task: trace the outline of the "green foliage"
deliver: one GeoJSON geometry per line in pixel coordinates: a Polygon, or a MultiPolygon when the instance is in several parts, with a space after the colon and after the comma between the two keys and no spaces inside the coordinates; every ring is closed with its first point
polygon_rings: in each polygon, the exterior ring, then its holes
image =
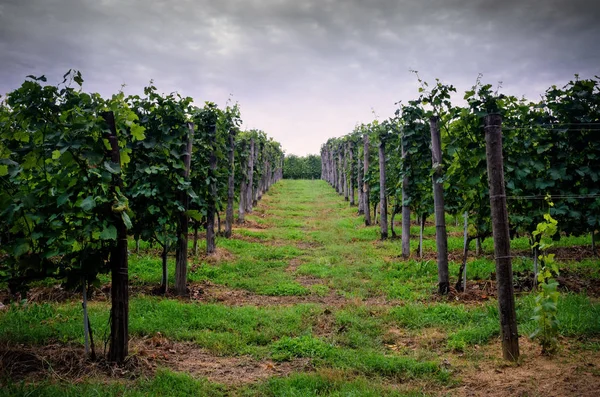
{"type": "Polygon", "coordinates": [[[182,174],[184,169],[183,156],[186,150],[188,135],[190,131],[187,124],[191,110],[192,98],[183,98],[177,94],[161,95],[156,92],[156,87],[150,86],[144,89],[145,97],[133,96],[128,99],[131,107],[136,113],[145,131],[144,140],[139,140],[133,133],[129,145],[131,164],[128,170],[126,194],[130,197],[131,207],[135,215],[134,220],[135,226],[133,233],[136,238],[151,242],[157,242],[167,249],[175,243],[178,216],[183,209],[181,192],[191,191],[189,182],[185,181],[182,174]]]}
{"type": "MultiPolygon", "coordinates": [[[[236,229],[236,239],[218,238],[218,245],[229,254],[216,263],[193,257],[195,271],[191,275],[192,282],[210,280],[210,288],[229,293],[225,285],[235,289],[225,302],[209,291],[194,302],[145,296],[143,291],[161,279],[155,250],[142,241],[142,255],[130,255],[130,273],[133,286],[130,307],[130,333],[136,339],[153,336],[157,332],[170,340],[185,342],[216,355],[235,357],[259,366],[275,358],[293,361],[274,366],[307,366],[302,372],[241,386],[219,385],[183,374],[169,373],[166,380],[160,372],[147,380],[84,380],[74,385],[53,381],[5,387],[0,393],[43,395],[134,395],[155,394],[250,395],[398,395],[388,385],[402,382],[404,390],[425,385],[434,392],[455,379],[454,371],[441,369],[440,361],[448,357],[453,367],[455,351],[474,361],[491,362],[478,346],[497,343],[499,334],[497,302],[493,299],[480,303],[441,302],[430,298],[436,282],[435,261],[400,260],[400,245],[395,241],[372,243],[378,227],[364,227],[361,219],[323,181],[287,180],[275,185],[264,199],[265,205],[248,218],[266,229],[236,229]],[[262,296],[271,288],[290,283],[298,286],[303,278],[316,282],[302,298],[271,298],[262,296]],[[324,300],[314,289],[315,285],[327,287],[324,300]]],[[[0,313],[0,342],[40,345],[82,343],[81,303],[75,298],[62,303],[13,305],[0,313]]],[[[584,294],[564,293],[557,299],[559,332],[577,347],[597,349],[596,339],[600,334],[600,303],[584,294]]],[[[520,332],[526,336],[534,331],[538,323],[532,319],[536,305],[534,295],[522,294],[515,299],[520,332]]],[[[110,312],[109,304],[93,297],[88,305],[99,352],[110,312]]],[[[598,277],[597,261],[589,259],[579,262],[559,262],[594,280],[598,277]]],[[[494,267],[493,259],[481,258],[468,266],[483,278],[488,278],[494,267]]],[[[588,240],[568,236],[554,246],[580,245],[588,240]]],[[[516,271],[529,270],[531,261],[515,262],[516,271]]],[[[460,250],[460,237],[449,237],[453,250],[460,250]]],[[[433,230],[425,238],[427,249],[433,251],[433,230]]],[[[514,239],[518,249],[527,248],[527,238],[514,239]]],[[[492,248],[489,240],[484,248],[489,252],[492,248]]],[[[459,229],[449,225],[451,232],[459,229]]]]}
{"type": "Polygon", "coordinates": [[[128,200],[124,192],[114,186],[113,177],[122,178],[130,163],[126,143],[132,130],[141,138],[144,134],[144,128],[138,124],[138,118],[119,94],[107,101],[96,95],[81,92],[81,73],[69,71],[59,86],[41,85],[42,78],[31,78],[16,90],[8,94],[5,104],[0,105],[0,164],[6,166],[0,180],[0,234],[2,241],[0,248],[0,281],[8,281],[13,292],[25,290],[29,281],[49,277],[64,279],[71,285],[79,284],[83,280],[93,281],[97,274],[107,271],[106,263],[110,251],[116,242],[116,225],[123,221],[130,226],[128,200]],[[116,122],[118,144],[121,152],[120,164],[113,163],[110,158],[108,139],[110,132],[102,114],[106,111],[112,111],[116,122]],[[65,84],[68,79],[77,83],[77,89],[65,84]]]}
{"type": "MultiPolygon", "coordinates": [[[[539,223],[536,229],[533,233],[533,237],[540,240],[533,245],[540,250],[539,261],[540,259],[540,268],[537,277],[539,292],[535,299],[536,307],[535,305],[533,320],[537,322],[537,326],[530,337],[538,339],[544,353],[551,354],[557,351],[558,345],[557,337],[559,332],[558,311],[558,302],[560,294],[558,291],[558,282],[553,278],[559,274],[558,265],[554,259],[554,254],[547,253],[547,249],[553,245],[547,240],[553,237],[557,232],[557,222],[548,212],[544,217],[545,221],[539,223]]],[[[547,201],[550,206],[554,205],[547,196],[547,201]]]]}
{"type": "MultiPolygon", "coordinates": [[[[559,230],[555,237],[588,235],[600,227],[600,140],[596,139],[600,122],[600,83],[597,78],[581,80],[578,76],[561,88],[553,86],[547,90],[541,101],[533,102],[499,93],[501,86],[494,90],[491,84],[484,84],[479,75],[473,87],[463,94],[468,106],[458,108],[451,103],[451,95],[456,89],[437,80],[431,86],[417,75],[420,85],[417,98],[400,105],[394,118],[381,122],[377,120],[358,126],[344,137],[330,139],[321,147],[325,164],[329,158],[337,173],[348,172],[339,160],[344,156],[343,146],[367,134],[372,142],[386,141],[387,192],[395,212],[401,203],[401,191],[405,175],[408,179],[406,201],[413,211],[424,216],[431,212],[431,173],[429,117],[438,117],[441,126],[444,176],[445,206],[449,214],[468,213],[470,226],[469,238],[485,238],[491,235],[491,228],[485,145],[484,118],[491,113],[499,113],[503,119],[503,143],[506,189],[512,236],[531,235],[543,218],[545,211],[542,198],[549,190],[555,203],[550,214],[558,220],[559,230]],[[402,156],[403,147],[406,155],[402,156]]],[[[365,181],[369,188],[371,204],[379,202],[379,169],[372,153],[371,162],[365,181]]]]}
{"type": "MultiPolygon", "coordinates": [[[[83,280],[93,282],[98,274],[108,272],[108,256],[117,241],[117,225],[123,223],[135,238],[162,245],[166,254],[177,238],[177,229],[185,197],[191,200],[189,215],[199,227],[209,203],[222,210],[227,199],[227,180],[234,167],[227,160],[229,131],[238,129],[241,121],[237,104],[220,110],[216,104],[207,102],[202,109],[192,106],[193,100],[176,94],[159,94],[153,84],[145,88],[143,97],[136,95],[127,98],[121,92],[106,100],[96,93],[88,94],[81,91],[83,80],[79,72],[69,71],[59,86],[43,85],[47,78],[30,76],[20,88],[8,94],[5,102],[0,103],[0,237],[0,282],[8,282],[12,293],[25,292],[29,282],[50,277],[66,281],[69,286],[79,285],[83,280]],[[117,164],[111,161],[110,129],[104,118],[105,112],[113,112],[120,158],[117,164]],[[192,140],[192,178],[184,177],[184,161],[190,136],[192,140]],[[209,169],[209,157],[216,155],[218,167],[213,171],[209,169]]],[[[254,169],[256,184],[264,189],[270,185],[281,166],[282,151],[280,145],[261,131],[250,131],[261,148],[257,153],[260,164],[254,169]]]]}
{"type": "Polygon", "coordinates": [[[280,361],[289,360],[293,358],[309,357],[312,358],[326,358],[333,352],[333,346],[311,336],[303,336],[294,338],[286,337],[282,338],[272,345],[273,359],[280,361]]]}
{"type": "Polygon", "coordinates": [[[317,179],[321,177],[321,159],[319,155],[312,155],[302,156],[290,155],[285,157],[284,161],[283,176],[286,179],[317,179]]]}

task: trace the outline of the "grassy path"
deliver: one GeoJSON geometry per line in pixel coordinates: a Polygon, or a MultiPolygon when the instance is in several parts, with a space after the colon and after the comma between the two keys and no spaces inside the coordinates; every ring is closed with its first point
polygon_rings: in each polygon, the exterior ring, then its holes
{"type": "MultiPolygon", "coordinates": [[[[130,306],[131,362],[125,369],[115,370],[98,363],[86,364],[81,360],[82,327],[79,298],[65,293],[53,303],[30,304],[0,313],[0,373],[4,373],[0,395],[22,395],[35,390],[34,395],[150,395],[329,396],[528,395],[562,393],[584,395],[600,388],[600,320],[600,303],[583,295],[569,294],[562,296],[559,309],[563,350],[554,361],[539,356],[539,347],[522,337],[524,359],[520,366],[507,366],[500,361],[496,301],[480,291],[464,297],[439,298],[434,294],[437,275],[434,254],[434,226],[426,227],[425,260],[402,260],[399,241],[378,241],[378,226],[366,227],[348,204],[322,181],[281,181],[268,192],[244,225],[235,228],[232,240],[218,238],[218,252],[214,257],[192,256],[189,299],[153,296],[151,291],[160,280],[160,259],[155,249],[142,244],[142,253],[130,256],[132,295],[130,306]],[[29,385],[18,385],[24,379],[29,385]]],[[[89,305],[99,351],[110,311],[105,294],[99,289],[89,305]]],[[[525,293],[517,302],[520,332],[523,336],[532,331],[533,297],[525,293]]],[[[470,278],[488,279],[495,266],[486,256],[470,261],[470,278]]],[[[590,258],[572,264],[594,280],[598,278],[598,262],[590,258]]],[[[461,230],[450,226],[449,246],[455,256],[462,246],[461,230]]],[[[38,289],[38,301],[51,296],[57,288],[45,285],[38,289]]],[[[451,262],[451,275],[455,275],[459,264],[451,262]]],[[[483,288],[485,282],[473,282],[472,288],[483,288]]],[[[490,253],[491,247],[487,241],[483,249],[490,253]]]]}

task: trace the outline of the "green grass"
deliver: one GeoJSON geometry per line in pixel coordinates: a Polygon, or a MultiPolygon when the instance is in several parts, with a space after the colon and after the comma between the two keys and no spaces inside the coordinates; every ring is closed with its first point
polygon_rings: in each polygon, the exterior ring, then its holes
{"type": "Polygon", "coordinates": [[[228,390],[225,386],[202,379],[197,379],[187,374],[177,373],[164,369],[158,371],[154,378],[148,380],[140,379],[130,384],[116,383],[106,383],[90,381],[74,384],[43,382],[35,384],[9,383],[4,388],[0,389],[0,397],[9,396],[52,397],[56,396],[75,397],[121,396],[126,397],[139,397],[146,396],[157,397],[168,396],[183,397],[194,396],[217,397],[233,395],[252,397],[304,397],[319,396],[340,397],[344,396],[361,397],[423,397],[428,395],[418,391],[399,392],[390,388],[373,382],[373,378],[368,378],[340,371],[336,372],[322,372],[302,374],[294,374],[287,377],[275,378],[236,390],[228,390]]]}
{"type": "MultiPolygon", "coordinates": [[[[252,302],[260,302],[260,296],[286,296],[290,304],[278,306],[241,304],[237,306],[135,295],[130,300],[130,334],[137,338],[158,333],[172,340],[191,342],[215,355],[226,356],[250,355],[253,359],[277,361],[309,360],[315,372],[298,373],[240,386],[222,385],[164,369],[148,380],[117,382],[88,379],[76,384],[46,381],[32,385],[9,382],[0,395],[66,396],[139,395],[339,396],[425,396],[419,386],[409,387],[413,379],[435,387],[460,382],[453,374],[439,366],[441,357],[458,351],[476,357],[474,345],[498,343],[499,329],[497,301],[471,304],[435,299],[437,268],[436,260],[420,260],[415,257],[419,228],[412,225],[411,259],[402,260],[400,240],[379,241],[379,226],[366,226],[353,208],[322,181],[283,181],[272,187],[248,219],[262,229],[236,227],[233,239],[216,238],[222,258],[216,262],[201,255],[191,257],[190,281],[196,283],[209,282],[259,295],[252,302]],[[413,348],[402,345],[398,332],[408,338],[425,341],[430,334],[435,335],[436,343],[418,343],[413,348]],[[391,303],[383,305],[366,304],[365,299],[391,303]]],[[[0,314],[0,342],[40,345],[51,343],[83,343],[83,332],[81,306],[77,299],[65,302],[12,306],[0,314]]],[[[583,295],[562,293],[559,302],[558,312],[560,335],[576,340],[582,350],[597,351],[600,334],[600,303],[583,295]]],[[[141,241],[140,254],[130,254],[129,267],[131,285],[157,285],[161,279],[161,262],[158,248],[141,241]]],[[[492,239],[483,242],[484,256],[469,259],[468,279],[489,279],[494,270],[492,239]]],[[[520,335],[527,336],[533,329],[533,295],[521,295],[516,302],[520,335]]],[[[93,301],[89,303],[90,318],[99,343],[107,331],[109,303],[93,301]]],[[[600,262],[593,257],[579,262],[562,262],[561,267],[570,269],[595,283],[600,277],[600,262]]],[[[462,226],[455,226],[453,217],[447,216],[450,249],[456,253],[462,251],[462,226]]],[[[424,233],[424,249],[430,258],[435,251],[435,227],[428,225],[424,233]]],[[[556,246],[587,245],[589,237],[563,237],[556,246]]],[[[514,271],[530,271],[533,263],[527,259],[513,259],[514,271]]],[[[512,241],[513,249],[528,249],[527,238],[519,238],[512,241]]],[[[451,282],[455,280],[460,263],[450,261],[451,282]]],[[[169,280],[173,284],[174,260],[172,254],[169,258],[169,280]]],[[[132,240],[128,246],[132,252],[136,245],[132,240]]],[[[201,240],[198,248],[203,252],[205,245],[201,240]]],[[[109,276],[102,276],[102,282],[110,282],[109,276]]],[[[48,280],[37,285],[53,285],[48,280]]]]}
{"type": "Polygon", "coordinates": [[[151,396],[155,397],[170,396],[186,397],[191,396],[227,396],[226,387],[203,379],[196,379],[186,374],[163,370],[159,370],[153,378],[148,380],[141,379],[131,384],[95,382],[91,381],[74,384],[44,382],[33,385],[27,385],[23,383],[10,383],[0,390],[0,396],[13,396],[52,397],[57,396],[74,397],[119,396],[136,397],[151,396]]]}
{"type": "Polygon", "coordinates": [[[427,395],[419,391],[401,392],[396,391],[389,387],[378,385],[372,377],[355,376],[341,372],[329,372],[327,373],[305,374],[297,374],[283,378],[274,378],[253,388],[245,395],[250,396],[281,397],[315,397],[319,396],[340,397],[344,396],[361,397],[419,397],[427,395]]]}
{"type": "MultiPolygon", "coordinates": [[[[263,347],[284,336],[294,336],[309,332],[319,311],[315,305],[300,305],[281,307],[254,307],[250,306],[232,307],[215,304],[204,304],[182,303],[176,300],[144,297],[130,299],[130,319],[129,330],[131,335],[141,337],[159,332],[164,336],[174,340],[191,341],[218,354],[247,354],[264,355],[266,351],[263,347]]],[[[82,312],[78,303],[73,302],[65,304],[31,304],[21,308],[13,306],[0,319],[0,341],[6,341],[35,344],[45,344],[53,342],[83,342],[82,312]]],[[[91,322],[97,334],[105,334],[110,308],[104,303],[90,303],[89,308],[91,322]]]]}
{"type": "MultiPolygon", "coordinates": [[[[439,328],[448,333],[447,348],[462,351],[468,346],[487,343],[491,339],[499,335],[498,318],[498,310],[496,302],[491,302],[482,306],[473,307],[444,303],[431,304],[413,303],[400,306],[391,310],[390,316],[399,326],[411,329],[439,328]]],[[[585,296],[572,294],[563,294],[559,300],[558,309],[559,331],[561,335],[568,337],[595,337],[600,336],[600,303],[592,301],[585,296]]],[[[529,335],[535,328],[533,318],[534,297],[529,295],[517,299],[516,305],[520,334],[529,335]]]]}
{"type": "Polygon", "coordinates": [[[272,345],[273,359],[281,361],[304,357],[313,358],[317,364],[326,365],[341,369],[352,369],[366,375],[375,375],[391,377],[398,379],[405,379],[428,376],[441,381],[447,381],[449,375],[434,361],[419,361],[414,358],[392,354],[386,354],[370,349],[345,349],[311,336],[303,336],[294,338],[284,337],[272,345]]]}

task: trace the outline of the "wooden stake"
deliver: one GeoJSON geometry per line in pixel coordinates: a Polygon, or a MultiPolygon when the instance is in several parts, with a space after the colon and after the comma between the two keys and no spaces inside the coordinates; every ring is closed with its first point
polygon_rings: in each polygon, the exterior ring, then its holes
{"type": "MultiPolygon", "coordinates": [[[[184,296],[186,294],[188,259],[188,242],[189,218],[187,211],[189,208],[189,195],[185,192],[181,192],[181,196],[180,200],[183,207],[183,212],[179,215],[179,220],[177,238],[176,261],[175,276],[175,290],[178,296],[184,296]]],[[[194,123],[188,123],[188,133],[186,151],[183,156],[184,167],[183,176],[186,181],[189,180],[191,165],[191,156],[193,143],[194,127],[194,123]]]]}
{"type": "Polygon", "coordinates": [[[366,179],[368,173],[369,167],[369,138],[366,134],[363,136],[364,150],[364,165],[363,169],[364,173],[363,184],[363,189],[364,199],[363,204],[365,220],[365,226],[371,226],[370,205],[370,200],[369,196],[370,192],[368,183],[366,179]]]}
{"type": "MultiPolygon", "coordinates": [[[[111,283],[111,328],[108,361],[122,363],[128,355],[128,315],[129,311],[128,278],[128,261],[127,230],[120,213],[115,215],[115,224],[117,231],[117,241],[110,255],[111,283]]],[[[106,120],[110,132],[107,137],[111,148],[110,153],[111,162],[120,167],[120,154],[115,121],[113,111],[102,113],[102,117],[106,120]]],[[[112,174],[111,193],[116,194],[117,188],[123,189],[123,182],[120,174],[112,174]]]]}
{"type": "Polygon", "coordinates": [[[388,235],[387,212],[386,182],[385,155],[385,142],[382,140],[379,145],[379,156],[380,178],[380,224],[381,238],[382,240],[387,239],[388,235]]]}
{"type": "Polygon", "coordinates": [[[235,141],[236,129],[232,127],[229,132],[229,160],[229,165],[228,190],[226,213],[226,222],[225,237],[230,238],[232,234],[232,230],[234,218],[234,212],[233,207],[235,195],[235,168],[234,159],[235,141]]]}
{"type": "Polygon", "coordinates": [[[510,254],[510,243],[508,217],[505,192],[502,150],[502,139],[501,116],[497,114],[491,114],[485,117],[485,132],[489,188],[495,256],[496,260],[496,273],[503,356],[506,360],[515,361],[519,358],[519,349],[517,325],[515,307],[512,266],[510,254]]]}
{"type": "Polygon", "coordinates": [[[436,230],[437,261],[438,265],[438,293],[445,296],[449,291],[449,276],[448,265],[447,242],[447,236],[445,222],[445,211],[443,191],[443,184],[441,180],[443,176],[441,145],[441,141],[438,117],[434,116],[430,118],[430,128],[432,143],[432,156],[433,174],[432,178],[433,184],[436,230]]]}
{"type": "MultiPolygon", "coordinates": [[[[406,259],[410,256],[410,207],[405,204],[409,200],[408,193],[409,176],[405,174],[403,178],[402,187],[402,253],[402,257],[406,259]]],[[[408,159],[408,154],[405,149],[405,137],[401,137],[401,152],[402,160],[405,165],[408,159]]]]}
{"type": "MultiPolygon", "coordinates": [[[[214,227],[216,211],[217,189],[216,182],[214,181],[216,174],[217,164],[216,149],[213,144],[209,158],[209,175],[211,179],[210,188],[211,193],[207,204],[207,216],[206,239],[206,250],[207,254],[211,254],[215,252],[216,248],[215,241],[215,227],[214,227]]],[[[216,137],[216,126],[211,126],[208,128],[212,129],[212,137],[216,137]]]]}

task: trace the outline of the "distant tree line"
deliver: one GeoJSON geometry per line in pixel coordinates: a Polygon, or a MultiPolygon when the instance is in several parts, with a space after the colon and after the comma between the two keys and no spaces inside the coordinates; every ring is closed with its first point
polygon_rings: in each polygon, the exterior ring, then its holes
{"type": "Polygon", "coordinates": [[[290,155],[285,157],[284,163],[283,176],[286,179],[319,179],[321,176],[321,157],[318,155],[310,155],[301,157],[294,155],[290,155]]]}

